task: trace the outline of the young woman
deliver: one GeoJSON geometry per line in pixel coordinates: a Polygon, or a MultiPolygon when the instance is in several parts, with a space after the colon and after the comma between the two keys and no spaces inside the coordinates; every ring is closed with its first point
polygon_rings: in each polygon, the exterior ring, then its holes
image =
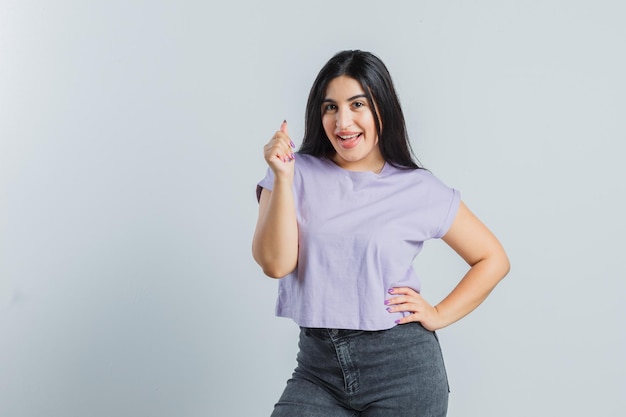
{"type": "Polygon", "coordinates": [[[458,191],[448,187],[413,160],[401,108],[388,69],[374,54],[361,51],[342,51],[331,58],[321,70],[313,84],[307,103],[305,137],[297,155],[285,121],[263,150],[269,168],[265,177],[258,185],[259,213],[252,249],[254,258],[269,277],[280,278],[276,315],[291,318],[301,327],[297,366],[271,416],[320,416],[405,417],[446,415],[449,389],[441,352],[435,331],[455,322],[474,310],[509,271],[509,261],[497,238],[464,206],[458,191]],[[426,240],[440,237],[469,264],[469,270],[447,297],[434,306],[420,296],[420,281],[411,264],[426,240]]]}

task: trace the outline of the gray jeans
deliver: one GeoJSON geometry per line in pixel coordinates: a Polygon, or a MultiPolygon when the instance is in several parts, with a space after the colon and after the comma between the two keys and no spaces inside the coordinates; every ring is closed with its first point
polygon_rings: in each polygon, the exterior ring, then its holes
{"type": "Polygon", "coordinates": [[[272,417],[441,417],[447,413],[449,387],[440,347],[435,333],[427,330],[418,323],[409,323],[381,331],[301,328],[297,366],[274,410],[272,417]]]}

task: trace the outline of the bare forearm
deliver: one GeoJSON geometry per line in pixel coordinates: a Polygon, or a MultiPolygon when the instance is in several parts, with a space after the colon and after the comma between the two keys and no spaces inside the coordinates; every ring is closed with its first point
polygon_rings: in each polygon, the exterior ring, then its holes
{"type": "Polygon", "coordinates": [[[437,305],[435,307],[439,315],[441,322],[440,327],[445,327],[459,320],[471,312],[483,302],[498,283],[509,272],[509,263],[506,255],[503,253],[493,259],[488,259],[482,260],[473,265],[463,278],[450,294],[437,305]]]}
{"type": "Polygon", "coordinates": [[[461,203],[453,224],[442,239],[461,256],[470,266],[469,270],[450,294],[436,306],[429,304],[420,294],[410,287],[394,287],[389,291],[394,297],[385,301],[389,312],[411,312],[396,322],[402,324],[418,320],[427,330],[437,330],[447,326],[461,319],[482,303],[497,284],[508,272],[510,268],[509,260],[502,246],[491,232],[461,203]]]}
{"type": "Polygon", "coordinates": [[[298,233],[296,217],[296,213],[291,180],[276,178],[273,189],[269,196],[264,212],[260,214],[253,242],[253,255],[256,261],[262,268],[265,274],[274,278],[280,278],[293,271],[297,263],[298,249],[298,233]]]}

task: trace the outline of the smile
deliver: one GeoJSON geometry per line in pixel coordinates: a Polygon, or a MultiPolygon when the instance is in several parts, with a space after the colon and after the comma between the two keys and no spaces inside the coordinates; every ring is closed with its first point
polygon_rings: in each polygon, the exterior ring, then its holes
{"type": "Polygon", "coordinates": [[[345,140],[349,140],[354,139],[360,136],[361,134],[362,133],[358,133],[354,134],[345,136],[341,135],[337,135],[338,138],[345,141],[345,140]]]}
{"type": "Polygon", "coordinates": [[[349,132],[350,134],[335,135],[339,139],[338,144],[342,149],[346,150],[355,148],[361,141],[363,137],[363,132],[355,133],[349,132]]]}

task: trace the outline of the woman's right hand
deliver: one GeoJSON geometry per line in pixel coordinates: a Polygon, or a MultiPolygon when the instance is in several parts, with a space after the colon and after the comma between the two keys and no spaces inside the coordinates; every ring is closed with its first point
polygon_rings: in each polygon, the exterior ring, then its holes
{"type": "Polygon", "coordinates": [[[264,146],[264,156],[266,161],[276,176],[292,177],[294,172],[294,162],[295,156],[293,152],[294,144],[288,135],[287,122],[283,121],[279,131],[277,131],[270,141],[264,146]]]}

